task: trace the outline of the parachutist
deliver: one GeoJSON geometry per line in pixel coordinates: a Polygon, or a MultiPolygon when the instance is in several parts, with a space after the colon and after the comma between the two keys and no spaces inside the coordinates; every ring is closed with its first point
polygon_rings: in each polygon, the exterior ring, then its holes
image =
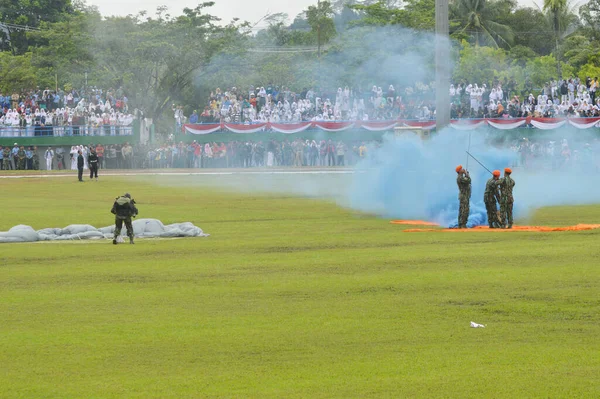
{"type": "Polygon", "coordinates": [[[120,235],[123,223],[124,222],[127,230],[127,234],[130,240],[130,244],[134,244],[134,233],[131,218],[137,216],[138,210],[135,205],[135,200],[131,199],[131,194],[127,193],[122,196],[116,198],[110,213],[115,214],[115,227],[113,244],[117,245],[117,239],[120,235]]]}

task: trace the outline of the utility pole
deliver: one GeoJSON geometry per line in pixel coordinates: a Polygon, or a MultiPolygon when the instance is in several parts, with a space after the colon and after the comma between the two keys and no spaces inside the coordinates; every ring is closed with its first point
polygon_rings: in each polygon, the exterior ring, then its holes
{"type": "Polygon", "coordinates": [[[439,131],[450,124],[450,97],[449,93],[450,77],[450,52],[448,8],[449,0],[435,0],[436,34],[435,41],[436,55],[435,59],[436,69],[436,130],[439,131]]]}
{"type": "Polygon", "coordinates": [[[318,17],[317,24],[317,38],[318,44],[317,42],[318,50],[318,80],[319,90],[321,90],[321,25],[320,4],[320,0],[318,0],[317,3],[317,19],[318,17]]]}
{"type": "Polygon", "coordinates": [[[320,0],[318,0],[317,5],[317,13],[318,23],[317,27],[318,55],[318,56],[320,60],[321,52],[321,24],[320,5],[320,0]]]}

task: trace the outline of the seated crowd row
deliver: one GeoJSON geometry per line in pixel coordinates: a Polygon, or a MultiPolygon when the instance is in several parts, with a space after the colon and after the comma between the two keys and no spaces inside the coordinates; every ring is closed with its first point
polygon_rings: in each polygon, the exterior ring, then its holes
{"type": "MultiPolygon", "coordinates": [[[[377,120],[411,119],[424,120],[435,118],[435,92],[433,84],[418,83],[399,92],[391,84],[386,91],[376,85],[367,91],[346,87],[333,91],[306,89],[296,92],[288,88],[269,85],[243,90],[233,87],[224,91],[218,88],[211,93],[207,104],[201,112],[195,111],[187,118],[184,114],[182,106],[173,106],[174,116],[178,124],[189,123],[292,123],[312,121],[377,120]]],[[[540,89],[537,96],[530,94],[523,96],[515,95],[514,82],[494,82],[489,90],[486,84],[457,83],[450,86],[451,114],[452,118],[488,118],[577,116],[582,117],[600,116],[600,98],[596,100],[597,78],[582,81],[577,78],[549,82],[540,89]]]]}
{"type": "Polygon", "coordinates": [[[75,90],[65,93],[61,91],[57,93],[47,90],[41,91],[30,91],[20,95],[4,96],[0,93],[0,102],[2,109],[0,116],[0,137],[54,135],[58,136],[69,135],[118,135],[131,134],[130,126],[135,118],[129,112],[128,99],[118,89],[119,97],[111,90],[106,92],[96,89],[91,89],[87,95],[81,95],[75,90]]]}

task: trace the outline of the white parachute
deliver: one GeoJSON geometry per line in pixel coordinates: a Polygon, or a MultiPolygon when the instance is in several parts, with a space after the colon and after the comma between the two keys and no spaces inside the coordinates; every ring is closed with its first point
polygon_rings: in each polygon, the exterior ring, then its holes
{"type": "MultiPolygon", "coordinates": [[[[23,225],[16,225],[6,232],[0,232],[0,243],[46,241],[69,240],[100,239],[112,239],[115,227],[114,225],[97,229],[94,226],[82,224],[75,224],[62,228],[47,228],[35,231],[31,226],[23,225]]],[[[203,230],[190,222],[178,223],[168,225],[164,225],[160,220],[154,219],[139,219],[133,221],[134,234],[136,238],[162,238],[185,237],[205,237],[210,235],[203,232],[203,230]]],[[[124,225],[121,231],[121,236],[126,236],[126,229],[124,225]]]]}

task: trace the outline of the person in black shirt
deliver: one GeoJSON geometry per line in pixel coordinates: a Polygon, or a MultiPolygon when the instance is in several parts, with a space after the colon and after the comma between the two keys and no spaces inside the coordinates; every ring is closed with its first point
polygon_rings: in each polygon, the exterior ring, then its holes
{"type": "Polygon", "coordinates": [[[83,173],[84,163],[84,159],[81,150],[78,150],[77,164],[78,172],[78,181],[83,182],[84,180],[82,179],[83,173]]]}
{"type": "Polygon", "coordinates": [[[88,156],[88,163],[90,171],[90,179],[93,179],[94,176],[97,182],[98,178],[98,157],[94,148],[90,146],[90,153],[88,156]]]}

